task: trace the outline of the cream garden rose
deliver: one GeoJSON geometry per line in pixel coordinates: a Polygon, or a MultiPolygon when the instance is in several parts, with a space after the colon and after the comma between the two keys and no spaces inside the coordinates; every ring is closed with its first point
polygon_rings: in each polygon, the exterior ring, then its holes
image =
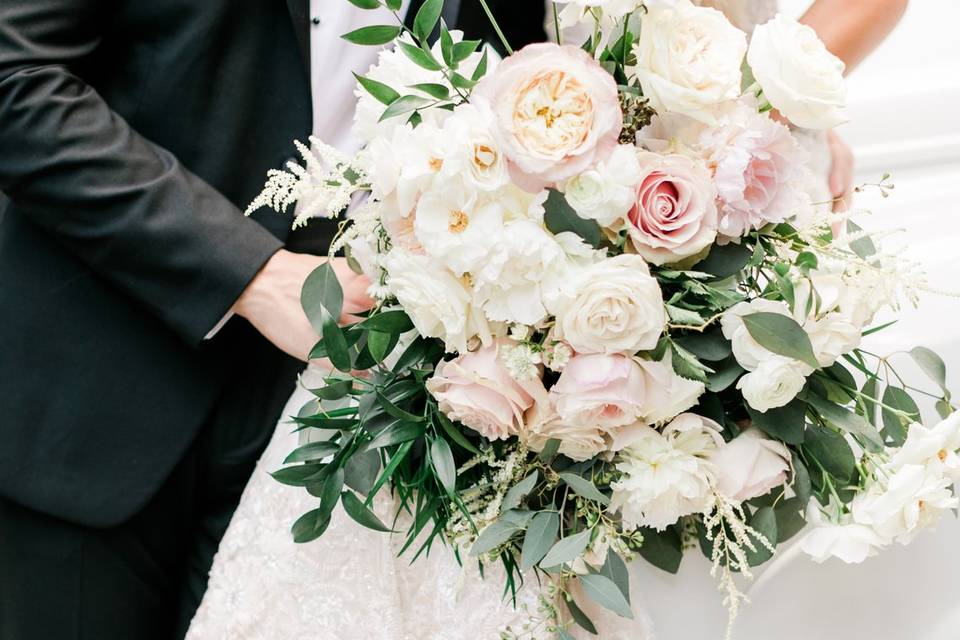
{"type": "Polygon", "coordinates": [[[756,80],[770,104],[797,126],[812,129],[828,129],[846,122],[846,92],[843,62],[829,52],[812,28],[782,14],[779,14],[767,23],[755,28],[747,55],[748,63],[756,80]]]}
{"type": "Polygon", "coordinates": [[[573,276],[575,281],[567,293],[559,297],[554,311],[556,316],[555,338],[566,341],[578,353],[633,353],[654,348],[665,326],[666,318],[660,287],[642,258],[636,255],[623,254],[578,270],[573,276]]]}
{"type": "Polygon", "coordinates": [[[638,80],[651,105],[658,111],[677,112],[705,122],[712,122],[710,108],[719,103],[736,98],[740,93],[742,59],[747,49],[746,35],[730,23],[723,13],[712,8],[696,7],[687,0],[679,0],[671,6],[656,5],[643,17],[639,39],[633,49],[637,63],[627,69],[629,76],[638,80]]]}
{"type": "Polygon", "coordinates": [[[538,191],[547,185],[554,185],[581,172],[592,164],[607,157],[615,147],[623,124],[616,83],[590,55],[577,47],[539,43],[529,45],[502,62],[494,72],[484,77],[475,89],[472,98],[486,103],[493,111],[496,121],[495,135],[509,162],[513,179],[520,186],[531,191],[538,191]]]}
{"type": "Polygon", "coordinates": [[[770,439],[755,427],[747,429],[728,443],[709,454],[708,458],[714,467],[719,492],[735,502],[741,502],[764,495],[785,483],[790,469],[790,452],[782,442],[770,439]]]}

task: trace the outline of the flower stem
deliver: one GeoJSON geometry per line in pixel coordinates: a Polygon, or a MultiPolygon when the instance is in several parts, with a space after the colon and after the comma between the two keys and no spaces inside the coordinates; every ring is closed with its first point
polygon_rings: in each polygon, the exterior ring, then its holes
{"type": "Polygon", "coordinates": [[[514,51],[507,41],[486,0],[479,0],[480,3],[487,17],[490,22],[508,55],[512,55],[514,51]]]}

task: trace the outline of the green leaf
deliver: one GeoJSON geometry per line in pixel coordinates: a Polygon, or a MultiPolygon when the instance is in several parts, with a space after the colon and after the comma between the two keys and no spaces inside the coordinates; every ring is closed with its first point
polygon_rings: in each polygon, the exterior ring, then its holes
{"type": "Polygon", "coordinates": [[[344,491],[341,495],[341,500],[345,510],[350,517],[358,523],[365,527],[381,532],[392,533],[393,531],[384,525],[374,513],[368,508],[363,503],[355,494],[349,491],[344,491]]]}
{"type": "Polygon", "coordinates": [[[506,542],[521,529],[515,524],[511,522],[501,520],[493,523],[483,529],[474,544],[470,550],[469,555],[474,557],[490,551],[500,546],[506,542]]]}
{"type": "Polygon", "coordinates": [[[330,521],[330,517],[322,518],[318,509],[314,509],[302,515],[294,524],[291,529],[293,537],[295,543],[305,543],[316,539],[322,535],[328,526],[330,521]]]}
{"type": "Polygon", "coordinates": [[[765,312],[758,312],[741,317],[745,326],[755,341],[766,349],[776,354],[801,361],[816,369],[821,368],[816,358],[808,335],[800,325],[791,317],[777,313],[765,312]]]}
{"type": "Polygon", "coordinates": [[[718,393],[730,387],[740,376],[745,371],[732,355],[712,365],[714,372],[707,375],[707,389],[713,392],[718,393]]]}
{"type": "Polygon", "coordinates": [[[320,495],[321,501],[319,510],[321,517],[329,518],[338,501],[344,482],[345,473],[343,468],[338,468],[331,474],[327,478],[324,482],[320,495]]]}
{"type": "Polygon", "coordinates": [[[409,88],[423,92],[438,100],[447,100],[450,96],[450,92],[448,87],[442,84],[434,83],[421,83],[419,84],[409,85],[409,88]]]}
{"type": "Polygon", "coordinates": [[[702,325],[705,319],[697,312],[672,305],[666,303],[665,307],[669,318],[672,323],[695,326],[702,325]]]}
{"type": "Polygon", "coordinates": [[[796,496],[804,506],[809,502],[812,489],[811,481],[808,469],[799,456],[794,452],[792,452],[792,459],[794,474],[792,482],[792,486],[796,496]]]}
{"type": "Polygon", "coordinates": [[[806,406],[802,401],[795,399],[782,407],[769,409],[765,412],[759,412],[747,406],[747,410],[753,424],[770,436],[789,444],[797,445],[803,443],[805,422],[806,406]]]}
{"type": "Polygon", "coordinates": [[[546,226],[552,233],[557,234],[564,232],[573,232],[593,247],[598,248],[602,240],[601,228],[596,221],[581,218],[568,203],[562,193],[554,189],[550,189],[548,197],[544,205],[545,212],[544,217],[544,222],[546,226]]]}
{"type": "MultiPolygon", "coordinates": [[[[313,347],[307,359],[312,360],[318,358],[325,358],[328,356],[326,346],[322,339],[313,347]]],[[[354,346],[364,334],[364,331],[346,330],[344,335],[347,343],[348,348],[354,346]]]]}
{"type": "Polygon", "coordinates": [[[879,402],[878,389],[878,380],[874,377],[870,377],[865,381],[863,386],[860,391],[861,396],[866,396],[865,398],[861,397],[859,401],[866,420],[871,424],[877,426],[877,407],[879,402]]]}
{"type": "Polygon", "coordinates": [[[574,622],[590,634],[597,635],[597,629],[590,619],[576,603],[571,595],[570,597],[563,599],[574,622]]]}
{"type": "Polygon", "coordinates": [[[657,567],[672,574],[677,573],[683,556],[681,541],[680,537],[675,528],[669,527],[662,531],[657,531],[651,528],[645,528],[641,529],[643,536],[643,542],[639,549],[640,556],[657,567]]]}
{"type": "Polygon", "coordinates": [[[540,460],[549,464],[557,454],[562,443],[559,439],[553,438],[547,440],[537,457],[540,460]]]}
{"type": "Polygon", "coordinates": [[[400,40],[397,44],[403,52],[412,62],[425,69],[432,71],[438,71],[443,68],[436,60],[430,52],[400,40]]]}
{"type": "Polygon", "coordinates": [[[414,441],[407,441],[400,446],[384,468],[383,471],[372,485],[368,491],[364,492],[367,496],[367,505],[371,503],[376,494],[385,483],[390,479],[397,468],[405,458],[414,444],[414,441]]]}
{"type": "Polygon", "coordinates": [[[422,437],[424,433],[424,427],[422,423],[416,423],[399,421],[392,424],[376,435],[372,441],[366,445],[367,450],[373,450],[379,448],[395,445],[422,437]]]}
{"type": "Polygon", "coordinates": [[[283,462],[283,464],[289,464],[299,462],[319,461],[331,455],[339,450],[340,446],[336,443],[328,441],[319,441],[306,444],[297,448],[288,455],[283,462]]]}
{"type": "Polygon", "coordinates": [[[395,309],[374,314],[357,325],[359,327],[371,331],[377,331],[385,333],[404,333],[414,328],[413,324],[406,312],[398,309],[395,309]]]}
{"type": "Polygon", "coordinates": [[[279,469],[270,474],[276,481],[289,486],[305,486],[305,480],[320,471],[325,465],[318,463],[310,463],[308,464],[298,465],[279,469]]]}
{"type": "Polygon", "coordinates": [[[705,383],[707,382],[707,368],[697,360],[695,356],[678,345],[673,345],[671,349],[672,354],[671,359],[672,368],[677,375],[683,378],[705,383]]]}
{"type": "Polygon", "coordinates": [[[479,81],[486,73],[487,68],[488,64],[488,51],[484,50],[480,60],[471,77],[474,82],[479,81]]]}
{"type": "Polygon", "coordinates": [[[384,333],[377,331],[370,331],[367,335],[367,348],[371,356],[376,363],[380,363],[392,352],[399,340],[399,334],[384,333]]]}
{"type": "Polygon", "coordinates": [[[444,415],[440,412],[437,412],[437,419],[445,433],[457,444],[466,450],[478,455],[481,453],[479,449],[467,440],[463,433],[444,415]]]}
{"type": "Polygon", "coordinates": [[[854,474],[856,461],[852,451],[845,438],[840,434],[831,430],[814,425],[808,425],[804,438],[803,449],[807,455],[817,461],[829,474],[845,483],[850,481],[854,474]]]}
{"type": "Polygon", "coordinates": [[[588,500],[593,500],[605,505],[610,504],[610,499],[599,491],[593,482],[573,473],[566,472],[559,474],[561,479],[572,488],[575,493],[588,500]]]}
{"type": "MultiPolygon", "coordinates": [[[[454,62],[458,64],[463,61],[475,52],[482,42],[479,40],[464,40],[453,45],[453,56],[454,62]]],[[[474,78],[475,81],[478,78],[474,78]]]]}
{"type": "Polygon", "coordinates": [[[387,7],[392,11],[400,11],[402,7],[402,0],[385,0],[387,7]]]}
{"type": "Polygon", "coordinates": [[[520,568],[525,571],[531,568],[541,561],[548,551],[554,544],[558,535],[560,521],[558,513],[543,511],[537,513],[533,518],[525,534],[522,546],[520,568]]]}
{"type": "Polygon", "coordinates": [[[441,20],[440,37],[440,46],[442,58],[447,65],[452,68],[456,68],[456,63],[454,59],[453,49],[454,45],[452,37],[445,23],[441,20]]]}
{"type": "Polygon", "coordinates": [[[590,542],[591,534],[591,530],[588,529],[576,534],[561,539],[552,547],[538,565],[545,569],[559,566],[565,563],[570,562],[580,557],[586,549],[590,542]]]}
{"type": "Polygon", "coordinates": [[[874,427],[867,422],[863,417],[830,401],[811,393],[806,398],[807,403],[817,411],[823,419],[842,430],[858,437],[858,441],[868,450],[874,452],[879,452],[883,450],[883,442],[881,437],[874,427]]]}
{"type": "Polygon", "coordinates": [[[630,602],[630,595],[629,591],[630,583],[630,577],[628,568],[623,558],[616,552],[612,548],[608,548],[605,563],[601,569],[600,573],[611,579],[624,596],[628,603],[630,602]]]}
{"type": "Polygon", "coordinates": [[[385,105],[388,105],[400,97],[398,92],[388,85],[370,78],[354,73],[354,75],[360,85],[373,97],[385,105]]]}
{"type": "Polygon", "coordinates": [[[732,354],[732,344],[724,337],[721,331],[711,331],[703,333],[692,333],[675,337],[674,342],[701,359],[714,362],[723,360],[732,354]]]}
{"type": "Polygon", "coordinates": [[[434,29],[441,15],[444,0],[426,0],[416,14],[413,25],[413,32],[416,38],[421,41],[426,41],[434,29]]]}
{"type": "Polygon", "coordinates": [[[911,349],[910,354],[914,360],[927,376],[943,390],[946,391],[946,367],[939,355],[925,347],[919,346],[911,349]]]}
{"type": "Polygon", "coordinates": [[[421,422],[425,421],[425,416],[414,414],[399,407],[392,401],[387,396],[382,390],[378,389],[376,391],[378,404],[390,415],[404,421],[413,422],[421,422]]]}
{"type": "MultiPolygon", "coordinates": [[[[876,254],[876,247],[869,236],[865,236],[850,243],[849,248],[862,259],[866,259],[876,254]]],[[[847,220],[847,232],[852,235],[862,232],[862,228],[851,220],[847,220]]]]}
{"type": "Polygon", "coordinates": [[[716,245],[711,248],[707,257],[695,265],[698,270],[712,275],[717,279],[723,279],[739,273],[749,262],[752,256],[751,250],[743,244],[730,243],[725,245],[716,245]]]}
{"type": "Polygon", "coordinates": [[[349,0],[352,4],[362,9],[369,10],[376,9],[381,6],[379,0],[349,0]]]}
{"type": "Polygon", "coordinates": [[[804,516],[805,504],[797,495],[778,503],[774,508],[776,518],[778,543],[785,542],[802,530],[806,523],[804,516]]]}
{"type": "Polygon", "coordinates": [[[337,323],[336,317],[329,314],[325,308],[321,312],[322,323],[321,334],[327,352],[327,356],[334,367],[343,372],[351,372],[353,365],[353,361],[343,332],[337,323]]]}
{"type": "Polygon", "coordinates": [[[536,470],[522,480],[507,491],[502,502],[501,507],[502,511],[513,509],[519,506],[524,497],[532,491],[536,484],[539,474],[536,470]]]}
{"type": "Polygon", "coordinates": [[[476,85],[476,81],[469,79],[458,73],[455,72],[450,75],[450,81],[453,86],[460,89],[470,90],[476,85]]]}
{"type": "Polygon", "coordinates": [[[449,494],[453,494],[456,489],[456,466],[452,452],[448,443],[443,438],[436,438],[431,445],[431,460],[435,471],[440,482],[443,487],[449,494]]]}
{"type": "Polygon", "coordinates": [[[600,574],[588,574],[580,577],[584,592],[590,598],[602,606],[625,618],[632,619],[633,615],[628,602],[614,583],[608,578],[600,574]]]}
{"type": "Polygon", "coordinates": [[[422,97],[413,95],[402,96],[391,103],[384,111],[379,120],[383,121],[396,116],[407,113],[431,104],[431,101],[422,97]]]}
{"type": "MultiPolygon", "coordinates": [[[[749,519],[749,525],[767,540],[771,546],[776,546],[778,533],[777,520],[774,510],[770,507],[761,507],[749,519]]],[[[755,550],[746,549],[746,555],[750,566],[757,566],[768,560],[773,556],[772,552],[752,535],[755,550]]]]}
{"type": "Polygon", "coordinates": [[[374,25],[357,29],[341,36],[344,39],[354,44],[363,45],[371,45],[376,46],[386,44],[394,40],[401,32],[400,27],[385,25],[374,25]]]}
{"type": "Polygon", "coordinates": [[[897,446],[901,446],[905,441],[909,424],[920,420],[919,410],[913,398],[903,389],[892,386],[887,386],[883,394],[882,400],[883,404],[911,415],[911,419],[905,419],[882,406],[881,413],[884,428],[884,434],[892,439],[893,443],[897,446]]]}
{"type": "Polygon", "coordinates": [[[352,380],[337,380],[329,381],[322,387],[310,390],[318,399],[332,401],[342,399],[348,395],[352,388],[353,384],[352,380]]]}
{"type": "Polygon", "coordinates": [[[301,305],[316,332],[322,335],[323,327],[323,309],[335,319],[339,319],[342,311],[343,299],[343,292],[335,272],[330,263],[323,263],[306,278],[301,293],[301,305]]]}
{"type": "Polygon", "coordinates": [[[369,493],[380,470],[380,456],[376,450],[354,452],[346,462],[344,468],[345,475],[344,480],[347,486],[364,495],[369,493]]]}

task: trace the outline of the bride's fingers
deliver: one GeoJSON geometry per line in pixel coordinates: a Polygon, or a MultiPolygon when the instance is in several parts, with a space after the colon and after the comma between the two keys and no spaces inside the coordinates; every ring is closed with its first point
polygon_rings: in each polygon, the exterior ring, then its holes
{"type": "Polygon", "coordinates": [[[828,131],[827,136],[831,159],[831,165],[828,184],[831,195],[834,200],[833,211],[842,212],[849,210],[849,201],[853,188],[854,157],[851,148],[833,131],[828,131]]]}

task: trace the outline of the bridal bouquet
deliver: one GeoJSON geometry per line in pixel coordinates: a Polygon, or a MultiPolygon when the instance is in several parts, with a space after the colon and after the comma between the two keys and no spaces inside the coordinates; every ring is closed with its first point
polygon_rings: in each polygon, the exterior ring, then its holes
{"type": "MultiPolygon", "coordinates": [[[[830,128],[844,120],[843,68],[809,29],[781,15],[755,30],[750,41],[719,12],[683,1],[570,0],[553,5],[558,27],[587,23],[587,42],[533,44],[503,57],[441,24],[442,0],[427,1],[408,30],[401,23],[363,28],[343,36],[360,45],[394,44],[359,81],[355,131],[367,144],[357,156],[345,155],[317,140],[301,148],[306,165],[273,172],[252,209],[267,205],[282,211],[299,200],[297,225],[316,217],[344,216],[337,244],[371,280],[376,307],[356,323],[338,327],[343,297],[331,268],[320,267],[304,286],[302,306],[322,337],[311,356],[329,359],[335,369],[295,422],[331,435],[293,450],[276,480],[305,488],[318,503],[292,526],[297,542],[322,535],[338,502],[359,524],[386,532],[401,529],[414,558],[441,540],[459,559],[504,565],[507,594],[535,575],[552,586],[545,631],[569,639],[571,623],[594,631],[570,589],[623,616],[631,616],[626,564],[638,556],[667,571],[676,571],[684,552],[697,547],[711,559],[732,617],[743,597],[733,576],[766,561],[807,523],[812,525],[802,547],[816,557],[860,561],[888,545],[907,542],[959,503],[952,486],[960,476],[960,430],[939,356],[921,346],[907,352],[930,378],[925,392],[900,377],[892,359],[858,348],[879,309],[913,301],[923,279],[853,223],[832,214],[829,202],[814,202],[805,151],[785,121],[810,129],[830,128]],[[943,421],[932,427],[921,425],[915,395],[934,396],[943,421]],[[371,507],[375,495],[388,489],[396,494],[396,518],[384,523],[371,507]]],[[[359,7],[400,9],[400,0],[349,0],[359,7]]]]}

